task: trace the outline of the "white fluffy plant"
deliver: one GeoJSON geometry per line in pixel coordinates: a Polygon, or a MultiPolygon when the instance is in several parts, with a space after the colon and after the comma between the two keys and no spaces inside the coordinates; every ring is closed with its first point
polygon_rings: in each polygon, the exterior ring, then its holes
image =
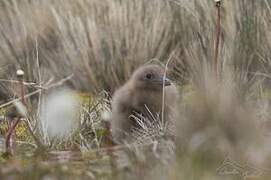
{"type": "Polygon", "coordinates": [[[57,138],[67,138],[78,126],[77,120],[78,104],[75,94],[73,91],[67,89],[63,89],[61,90],[52,92],[49,95],[45,97],[42,110],[41,113],[41,124],[44,137],[44,140],[48,139],[57,138]]]}

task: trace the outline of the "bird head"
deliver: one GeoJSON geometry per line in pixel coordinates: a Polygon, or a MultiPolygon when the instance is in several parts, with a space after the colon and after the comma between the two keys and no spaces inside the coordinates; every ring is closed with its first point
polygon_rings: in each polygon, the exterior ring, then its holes
{"type": "Polygon", "coordinates": [[[166,70],[162,67],[158,65],[147,65],[141,67],[134,72],[131,78],[132,83],[133,83],[136,88],[141,88],[155,90],[162,90],[163,86],[167,86],[171,85],[171,81],[165,77],[164,78],[165,71],[166,70]]]}

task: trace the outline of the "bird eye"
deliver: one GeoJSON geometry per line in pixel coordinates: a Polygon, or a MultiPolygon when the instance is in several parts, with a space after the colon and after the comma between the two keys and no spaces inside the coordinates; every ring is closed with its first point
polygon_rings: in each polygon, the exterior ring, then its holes
{"type": "Polygon", "coordinates": [[[151,79],[152,78],[152,74],[146,74],[146,79],[151,79]]]}

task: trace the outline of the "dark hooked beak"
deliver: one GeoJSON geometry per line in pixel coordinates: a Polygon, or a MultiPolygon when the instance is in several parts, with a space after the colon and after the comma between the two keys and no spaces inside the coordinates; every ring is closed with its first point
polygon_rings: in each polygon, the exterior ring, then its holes
{"type": "Polygon", "coordinates": [[[160,76],[158,80],[157,78],[157,83],[158,81],[159,85],[164,86],[162,85],[166,86],[170,86],[171,84],[171,80],[163,76],[161,76],[161,78],[160,76]]]}

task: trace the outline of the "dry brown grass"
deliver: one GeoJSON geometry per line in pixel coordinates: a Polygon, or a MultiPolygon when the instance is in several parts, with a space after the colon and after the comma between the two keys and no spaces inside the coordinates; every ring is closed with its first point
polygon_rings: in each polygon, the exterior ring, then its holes
{"type": "MultiPolygon", "coordinates": [[[[244,178],[248,171],[247,164],[262,172],[263,178],[269,171],[270,148],[267,141],[270,130],[268,127],[270,111],[270,62],[271,36],[270,32],[271,22],[271,3],[267,0],[258,1],[238,0],[222,1],[222,32],[219,56],[219,79],[214,78],[212,71],[212,64],[214,57],[215,23],[215,10],[213,1],[201,0],[183,1],[173,0],[166,1],[158,0],[62,0],[58,1],[48,0],[18,1],[0,1],[0,79],[15,79],[16,69],[21,68],[26,72],[26,81],[44,84],[52,78],[56,81],[73,74],[73,78],[66,84],[75,89],[95,93],[105,90],[112,92],[127,79],[138,65],[142,64],[154,59],[165,62],[172,57],[169,67],[171,75],[180,86],[182,99],[179,110],[182,114],[179,126],[179,133],[177,163],[168,165],[171,179],[219,179],[229,176],[219,176],[217,169],[225,157],[229,156],[240,164],[234,167],[239,174],[233,178],[244,178]]],[[[108,101],[97,108],[94,104],[89,104],[95,109],[82,110],[81,117],[85,123],[68,141],[56,140],[50,148],[55,149],[71,149],[75,146],[80,146],[90,150],[100,148],[99,133],[93,126],[93,121],[97,122],[99,128],[103,129],[101,118],[102,111],[109,108],[108,101]]],[[[158,147],[151,146],[155,161],[149,161],[145,156],[145,151],[136,146],[121,155],[129,155],[130,169],[135,171],[133,176],[128,173],[127,177],[137,177],[143,171],[142,164],[149,162],[151,167],[156,160],[164,160],[163,147],[169,147],[167,140],[157,138],[158,147]]],[[[0,82],[1,99],[14,96],[14,88],[11,83],[0,82]]],[[[148,178],[161,178],[159,169],[166,166],[158,164],[152,171],[146,167],[148,178]]],[[[35,123],[38,118],[35,109],[35,97],[32,101],[33,112],[31,116],[35,123]]],[[[99,176],[97,172],[96,178],[110,178],[109,174],[99,176]]],[[[29,87],[28,92],[33,91],[35,87],[29,87]]],[[[127,172],[121,171],[124,178],[127,172]]],[[[96,161],[102,162],[102,158],[96,161]]]]}

